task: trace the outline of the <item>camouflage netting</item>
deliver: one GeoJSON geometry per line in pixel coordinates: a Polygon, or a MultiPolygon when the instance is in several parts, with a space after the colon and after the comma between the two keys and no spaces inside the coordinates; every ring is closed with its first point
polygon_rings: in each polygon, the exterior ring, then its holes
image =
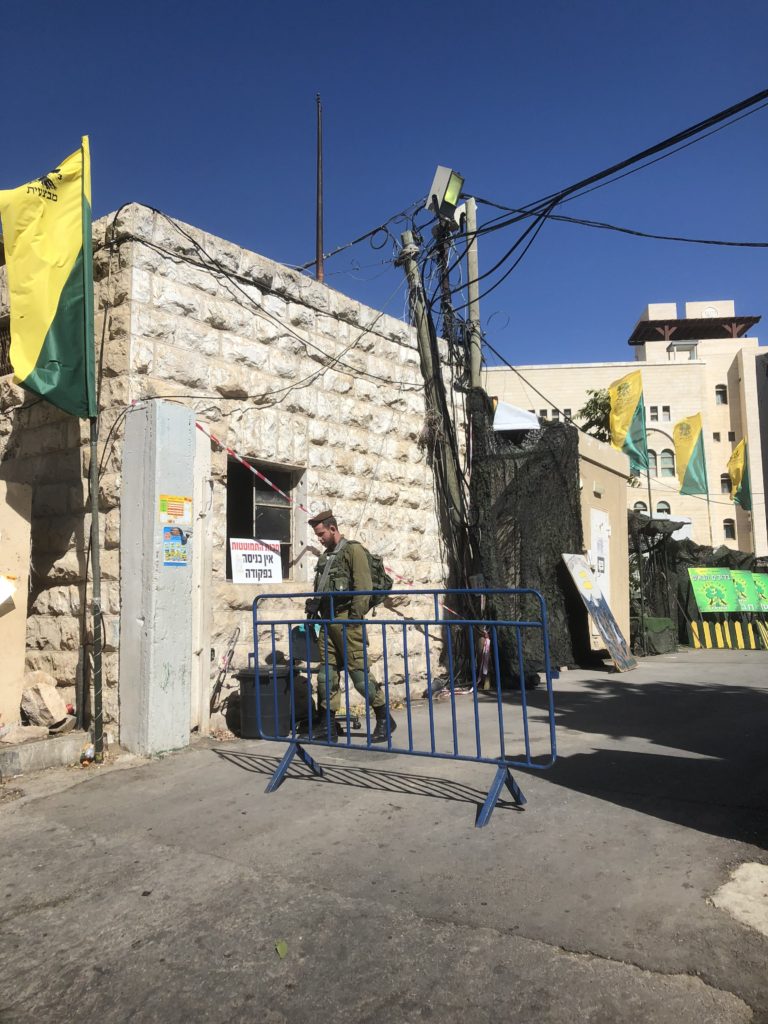
{"type": "MultiPolygon", "coordinates": [[[[632,511],[628,513],[630,561],[631,614],[633,639],[639,630],[641,586],[644,604],[642,610],[647,620],[656,617],[667,617],[672,621],[677,641],[688,644],[687,623],[699,616],[687,571],[691,567],[717,567],[753,571],[755,564],[754,555],[722,546],[715,548],[696,544],[690,539],[677,540],[671,535],[684,524],[666,519],[651,519],[646,515],[632,511]]],[[[635,645],[641,653],[657,653],[650,650],[643,651],[643,637],[635,645]]]]}
{"type": "MultiPolygon", "coordinates": [[[[552,666],[573,664],[575,660],[573,637],[583,632],[586,637],[586,614],[562,560],[562,554],[584,550],[579,487],[578,431],[564,423],[550,423],[538,431],[520,431],[497,434],[493,431],[490,403],[484,391],[477,389],[471,393],[469,405],[472,427],[473,461],[471,488],[473,526],[483,574],[487,587],[531,587],[543,593],[547,606],[552,666]]],[[[509,619],[540,618],[538,603],[532,598],[497,598],[492,601],[492,617],[509,619]]],[[[542,670],[544,664],[540,630],[525,630],[523,645],[525,672],[542,670]]],[[[514,630],[501,630],[500,643],[502,674],[516,675],[518,662],[514,630]]]]}

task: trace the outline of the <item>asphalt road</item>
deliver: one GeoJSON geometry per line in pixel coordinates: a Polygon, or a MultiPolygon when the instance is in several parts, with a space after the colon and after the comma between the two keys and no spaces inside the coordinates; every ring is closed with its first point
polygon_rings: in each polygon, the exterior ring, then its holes
{"type": "MultiPolygon", "coordinates": [[[[647,659],[632,673],[570,671],[556,683],[558,761],[548,772],[515,772],[529,802],[523,811],[505,799],[484,830],[473,824],[494,772],[491,766],[338,750],[319,750],[323,780],[293,766],[281,789],[269,796],[263,791],[284,747],[257,741],[205,742],[159,760],[119,759],[114,768],[62,769],[8,782],[0,809],[2,904],[1,1023],[61,1022],[291,1022],[512,1022],[658,1022],[662,1024],[768,1022],[768,938],[709,901],[740,863],[768,863],[768,653],[703,651],[647,659]]],[[[543,742],[544,695],[531,695],[533,741],[543,742]]],[[[444,739],[451,729],[448,707],[437,707],[436,729],[444,739]]],[[[462,729],[470,728],[468,704],[458,703],[462,729]]]]}

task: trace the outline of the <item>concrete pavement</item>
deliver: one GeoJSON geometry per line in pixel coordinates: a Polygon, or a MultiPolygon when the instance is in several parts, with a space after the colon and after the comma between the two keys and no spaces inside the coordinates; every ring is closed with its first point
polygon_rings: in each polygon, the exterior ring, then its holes
{"type": "MultiPolygon", "coordinates": [[[[474,816],[494,773],[489,766],[315,748],[327,775],[318,781],[299,765],[274,795],[263,790],[284,747],[256,741],[205,743],[158,761],[132,761],[126,770],[58,770],[8,784],[26,795],[1,803],[4,965],[0,977],[0,1023],[83,1021],[335,1022],[578,1022],[768,1022],[768,937],[711,904],[711,897],[742,862],[768,864],[768,653],[700,651],[647,659],[633,673],[569,672],[556,683],[559,761],[548,773],[516,772],[528,800],[526,810],[500,804],[487,829],[474,829],[474,816]],[[274,948],[279,939],[288,947],[282,960],[274,948]]],[[[438,728],[445,731],[450,719],[440,710],[438,728]]]]}

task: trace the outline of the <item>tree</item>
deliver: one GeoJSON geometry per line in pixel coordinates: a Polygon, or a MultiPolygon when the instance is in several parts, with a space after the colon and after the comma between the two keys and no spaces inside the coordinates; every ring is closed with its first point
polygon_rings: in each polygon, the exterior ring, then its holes
{"type": "Polygon", "coordinates": [[[610,423],[610,398],[608,389],[588,389],[586,403],[576,412],[576,419],[583,422],[583,430],[601,441],[610,443],[611,438],[610,423]]]}

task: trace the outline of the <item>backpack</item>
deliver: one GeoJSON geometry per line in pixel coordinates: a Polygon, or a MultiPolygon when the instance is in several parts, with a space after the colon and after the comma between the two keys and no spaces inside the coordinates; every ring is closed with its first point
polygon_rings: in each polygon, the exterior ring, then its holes
{"type": "MultiPolygon", "coordinates": [[[[388,592],[392,589],[393,579],[385,570],[382,557],[371,553],[365,546],[356,541],[349,542],[344,538],[336,550],[339,554],[347,544],[354,543],[362,547],[367,556],[372,583],[370,589],[377,592],[370,596],[368,610],[373,610],[386,599],[388,592]]],[[[320,591],[324,589],[328,580],[324,573],[319,581],[316,574],[315,585],[315,590],[320,591]]]]}
{"type": "Polygon", "coordinates": [[[374,609],[386,599],[388,592],[392,589],[393,583],[393,578],[386,572],[382,557],[365,549],[368,559],[372,582],[371,589],[377,592],[370,597],[369,604],[369,610],[374,609]]]}

